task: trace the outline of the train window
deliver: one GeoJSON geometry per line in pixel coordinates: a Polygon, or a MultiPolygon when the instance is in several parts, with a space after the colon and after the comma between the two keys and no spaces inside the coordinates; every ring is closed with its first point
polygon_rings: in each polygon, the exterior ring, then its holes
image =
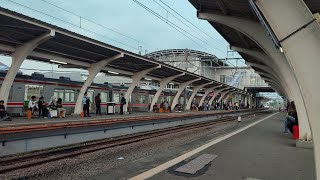
{"type": "Polygon", "coordinates": [[[41,95],[42,97],[43,91],[43,86],[35,85],[27,85],[29,84],[25,85],[25,95],[24,100],[26,101],[30,100],[32,96],[35,96],[39,98],[41,95]]]}
{"type": "Polygon", "coordinates": [[[162,96],[158,99],[158,103],[161,103],[165,101],[164,97],[162,96]]]}
{"type": "Polygon", "coordinates": [[[149,103],[150,105],[154,97],[154,95],[149,95],[149,103]]]}
{"type": "Polygon", "coordinates": [[[146,97],[143,95],[141,95],[140,98],[140,103],[145,104],[146,102],[146,97]]]}
{"type": "Polygon", "coordinates": [[[61,101],[68,102],[73,102],[75,101],[74,97],[75,99],[75,91],[73,90],[67,90],[55,89],[54,92],[54,96],[58,98],[60,98],[63,100],[61,101]]]}
{"type": "Polygon", "coordinates": [[[167,102],[169,102],[170,104],[171,100],[171,96],[167,96],[167,102]]]}
{"type": "Polygon", "coordinates": [[[94,98],[93,95],[94,97],[94,90],[90,89],[88,89],[87,92],[87,96],[90,100],[92,104],[94,101],[93,102],[94,98]]]}
{"type": "Polygon", "coordinates": [[[58,89],[54,90],[54,95],[57,99],[60,98],[64,101],[65,101],[64,96],[64,90],[56,90],[58,89]]]}
{"type": "Polygon", "coordinates": [[[74,102],[75,100],[75,91],[73,90],[65,90],[65,97],[64,101],[67,102],[74,102]]]}
{"type": "Polygon", "coordinates": [[[120,94],[118,93],[113,93],[113,102],[119,103],[120,101],[120,94]]]}
{"type": "Polygon", "coordinates": [[[109,97],[108,99],[109,96],[108,93],[104,92],[101,92],[100,94],[101,102],[108,102],[109,97]]]}

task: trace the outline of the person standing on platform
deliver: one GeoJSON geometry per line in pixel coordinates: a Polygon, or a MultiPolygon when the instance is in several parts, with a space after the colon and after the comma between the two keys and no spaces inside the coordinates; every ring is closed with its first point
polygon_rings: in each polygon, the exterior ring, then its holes
{"type": "Polygon", "coordinates": [[[95,95],[95,99],[96,111],[96,115],[99,115],[97,114],[101,115],[101,96],[100,98],[101,94],[99,92],[96,97],[95,95]]]}
{"type": "Polygon", "coordinates": [[[90,100],[88,96],[87,98],[87,93],[85,93],[82,100],[83,106],[84,117],[90,117],[89,110],[90,104],[90,100]]]}
{"type": "Polygon", "coordinates": [[[123,114],[124,112],[123,108],[126,103],[126,99],[125,99],[123,94],[121,94],[120,108],[120,114],[123,114]]]}

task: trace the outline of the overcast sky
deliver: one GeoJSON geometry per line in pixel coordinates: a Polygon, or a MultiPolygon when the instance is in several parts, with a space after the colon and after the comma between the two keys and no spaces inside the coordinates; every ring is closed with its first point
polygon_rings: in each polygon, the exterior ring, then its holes
{"type": "MultiPolygon", "coordinates": [[[[226,58],[228,43],[220,36],[208,22],[196,18],[196,9],[186,0],[136,0],[165,19],[158,18],[140,6],[133,0],[36,0],[1,0],[0,6],[70,30],[96,39],[121,48],[137,53],[142,49],[142,53],[174,48],[185,48],[199,50],[213,54],[220,58],[226,58]],[[184,35],[167,24],[171,23],[178,26],[177,29],[185,34],[184,35]],[[86,18],[98,24],[105,26],[104,28],[86,20],[86,18]],[[191,24],[179,16],[181,15],[193,24],[191,24]],[[59,7],[69,11],[69,13],[59,8],[59,7]],[[81,28],[80,27],[80,17],[81,15],[81,28]],[[169,5],[173,10],[168,9],[169,5]],[[172,12],[174,10],[180,14],[172,12]],[[190,37],[192,40],[185,36],[186,35],[190,37]],[[94,33],[88,31],[93,31],[94,33]]],[[[58,67],[47,64],[29,61],[25,61],[21,68],[41,69],[45,70],[54,69],[58,67]]],[[[10,66],[11,62],[10,58],[0,56],[0,62],[10,66]]],[[[229,56],[240,57],[237,53],[229,54],[229,56]]]]}

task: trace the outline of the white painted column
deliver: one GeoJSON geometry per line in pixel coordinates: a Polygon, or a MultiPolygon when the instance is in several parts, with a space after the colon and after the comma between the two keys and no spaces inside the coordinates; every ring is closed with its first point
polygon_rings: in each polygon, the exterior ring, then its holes
{"type": "Polygon", "coordinates": [[[80,114],[82,111],[82,104],[83,106],[82,100],[84,95],[88,88],[92,83],[97,74],[109,63],[124,56],[123,52],[119,54],[114,56],[107,59],[102,60],[98,62],[90,64],[90,66],[88,69],[88,76],[81,88],[77,98],[76,105],[74,110],[74,114],[80,114]]]}
{"type": "Polygon", "coordinates": [[[202,84],[198,86],[194,87],[193,92],[187,103],[186,108],[186,110],[190,110],[192,101],[193,101],[193,99],[199,90],[207,85],[209,85],[213,83],[214,82],[210,82],[208,83],[202,84]]]}
{"type": "Polygon", "coordinates": [[[218,94],[225,90],[230,88],[231,87],[228,87],[224,88],[214,91],[214,97],[213,95],[209,101],[209,105],[211,106],[213,102],[213,101],[218,94]]]}
{"type": "Polygon", "coordinates": [[[174,108],[178,102],[180,96],[183,91],[187,86],[196,81],[202,80],[200,79],[202,78],[199,78],[195,79],[179,84],[179,88],[172,102],[171,109],[175,109],[174,108]]]}
{"type": "Polygon", "coordinates": [[[9,93],[12,85],[17,73],[21,66],[23,62],[30,53],[39,45],[49,39],[55,36],[55,32],[56,31],[52,30],[51,31],[44,34],[16,48],[14,52],[11,55],[12,59],[12,63],[3,81],[0,91],[0,100],[4,100],[6,106],[7,104],[9,93]]]}
{"type": "MultiPolygon", "coordinates": [[[[283,49],[285,55],[294,72],[295,78],[296,78],[304,100],[303,102],[306,108],[307,117],[308,117],[312,132],[314,148],[317,179],[320,179],[320,123],[319,119],[320,115],[320,103],[319,99],[320,85],[316,79],[320,75],[319,71],[320,63],[319,59],[320,55],[319,47],[320,43],[320,25],[316,22],[314,17],[306,5],[303,0],[283,0],[279,1],[271,0],[257,0],[256,2],[278,39],[283,49]]],[[[301,117],[299,117],[299,127],[300,125],[300,121],[301,117]]]]}
{"type": "MultiPolygon", "coordinates": [[[[219,86],[216,86],[209,88],[206,89],[204,94],[199,103],[199,106],[202,106],[204,102],[205,99],[209,93],[217,88],[222,87],[222,85],[217,85],[219,86]]],[[[210,104],[209,104],[210,106],[212,105],[210,104]]]]}
{"type": "MultiPolygon", "coordinates": [[[[299,125],[300,135],[299,139],[306,140],[311,140],[311,134],[310,127],[308,121],[307,109],[304,102],[305,101],[294,74],[284,54],[275,48],[272,42],[260,23],[252,20],[217,14],[211,13],[202,12],[198,12],[198,17],[206,20],[220,23],[226,25],[239,31],[250,38],[260,46],[267,55],[263,55],[270,58],[263,61],[263,62],[274,69],[277,73],[279,77],[283,80],[284,88],[290,99],[295,101],[299,118],[299,125]]],[[[246,49],[244,53],[252,53],[249,55],[256,55],[254,60],[259,60],[259,56],[265,53],[257,53],[246,49]]],[[[308,48],[310,46],[304,46],[304,48],[308,48]]],[[[313,46],[311,47],[315,48],[318,46],[313,46]]]]}
{"type": "Polygon", "coordinates": [[[181,73],[183,74],[179,74],[174,76],[168,77],[164,79],[163,78],[160,82],[160,86],[155,95],[153,98],[153,99],[150,106],[150,111],[154,110],[153,109],[153,107],[157,102],[160,96],[162,91],[165,89],[166,85],[172,81],[174,79],[181,76],[185,75],[185,73],[181,73]]]}
{"type": "Polygon", "coordinates": [[[235,91],[236,92],[231,92],[226,94],[225,98],[223,99],[223,103],[226,104],[230,97],[231,96],[232,96],[237,92],[235,91]]]}
{"type": "Polygon", "coordinates": [[[233,89],[229,89],[229,90],[221,92],[221,95],[219,99],[218,98],[218,102],[219,102],[223,101],[221,100],[224,99],[227,94],[228,96],[228,92],[229,94],[230,92],[235,90],[233,89]]]}
{"type": "Polygon", "coordinates": [[[124,107],[124,111],[127,112],[128,110],[128,105],[130,97],[132,94],[132,93],[136,86],[139,86],[141,79],[145,76],[151,71],[155,69],[161,68],[161,65],[158,65],[158,66],[143,70],[142,71],[133,73],[132,78],[132,82],[129,87],[126,93],[125,92],[126,106],[124,107]]]}

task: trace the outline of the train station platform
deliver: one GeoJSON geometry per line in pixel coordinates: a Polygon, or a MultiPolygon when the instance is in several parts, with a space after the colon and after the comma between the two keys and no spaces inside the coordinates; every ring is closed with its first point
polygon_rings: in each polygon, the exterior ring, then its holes
{"type": "MultiPolygon", "coordinates": [[[[82,122],[86,122],[104,120],[106,121],[111,120],[115,120],[135,118],[152,117],[159,118],[169,116],[180,116],[193,115],[206,114],[210,114],[229,113],[234,111],[224,110],[214,110],[212,111],[193,111],[179,112],[165,113],[143,112],[134,112],[126,114],[121,115],[119,114],[101,115],[91,114],[91,117],[81,117],[77,115],[68,115],[64,118],[49,118],[51,119],[45,118],[40,118],[35,115],[32,119],[28,119],[25,117],[13,117],[11,121],[0,121],[0,128],[11,127],[26,126],[30,126],[48,124],[46,125],[53,124],[73,123],[82,122]]],[[[247,111],[245,110],[239,110],[242,111],[247,111]]]]}
{"type": "MultiPolygon", "coordinates": [[[[129,172],[132,179],[143,179],[148,178],[156,180],[165,179],[210,179],[239,180],[243,179],[250,180],[281,180],[285,179],[296,180],[306,179],[310,180],[315,179],[315,174],[314,153],[312,149],[295,148],[295,142],[290,134],[282,134],[282,121],[285,116],[285,113],[276,113],[254,122],[253,124],[243,126],[239,129],[226,132],[212,139],[204,139],[201,145],[197,142],[192,142],[197,144],[188,144],[178,148],[180,152],[165,152],[161,155],[158,154],[153,157],[148,157],[131,163],[116,170],[116,172],[126,172],[126,178],[129,172]],[[200,169],[193,173],[198,168],[200,169]]],[[[117,173],[112,173],[110,177],[117,177],[117,173]]],[[[92,179],[100,179],[105,176],[100,176],[92,179]]]]}
{"type": "Polygon", "coordinates": [[[240,115],[245,115],[243,116],[259,113],[269,112],[271,110],[265,109],[246,109],[229,111],[223,110],[209,111],[205,111],[165,113],[146,113],[119,115],[115,115],[95,116],[83,118],[79,117],[71,117],[59,119],[33,119],[29,120],[23,119],[15,119],[10,122],[1,122],[0,129],[0,142],[3,146],[0,146],[0,156],[33,151],[38,150],[55,147],[80,143],[88,141],[93,141],[98,139],[111,138],[136,133],[151,131],[157,129],[167,128],[181,125],[218,119],[221,118],[236,118],[240,115]]]}

